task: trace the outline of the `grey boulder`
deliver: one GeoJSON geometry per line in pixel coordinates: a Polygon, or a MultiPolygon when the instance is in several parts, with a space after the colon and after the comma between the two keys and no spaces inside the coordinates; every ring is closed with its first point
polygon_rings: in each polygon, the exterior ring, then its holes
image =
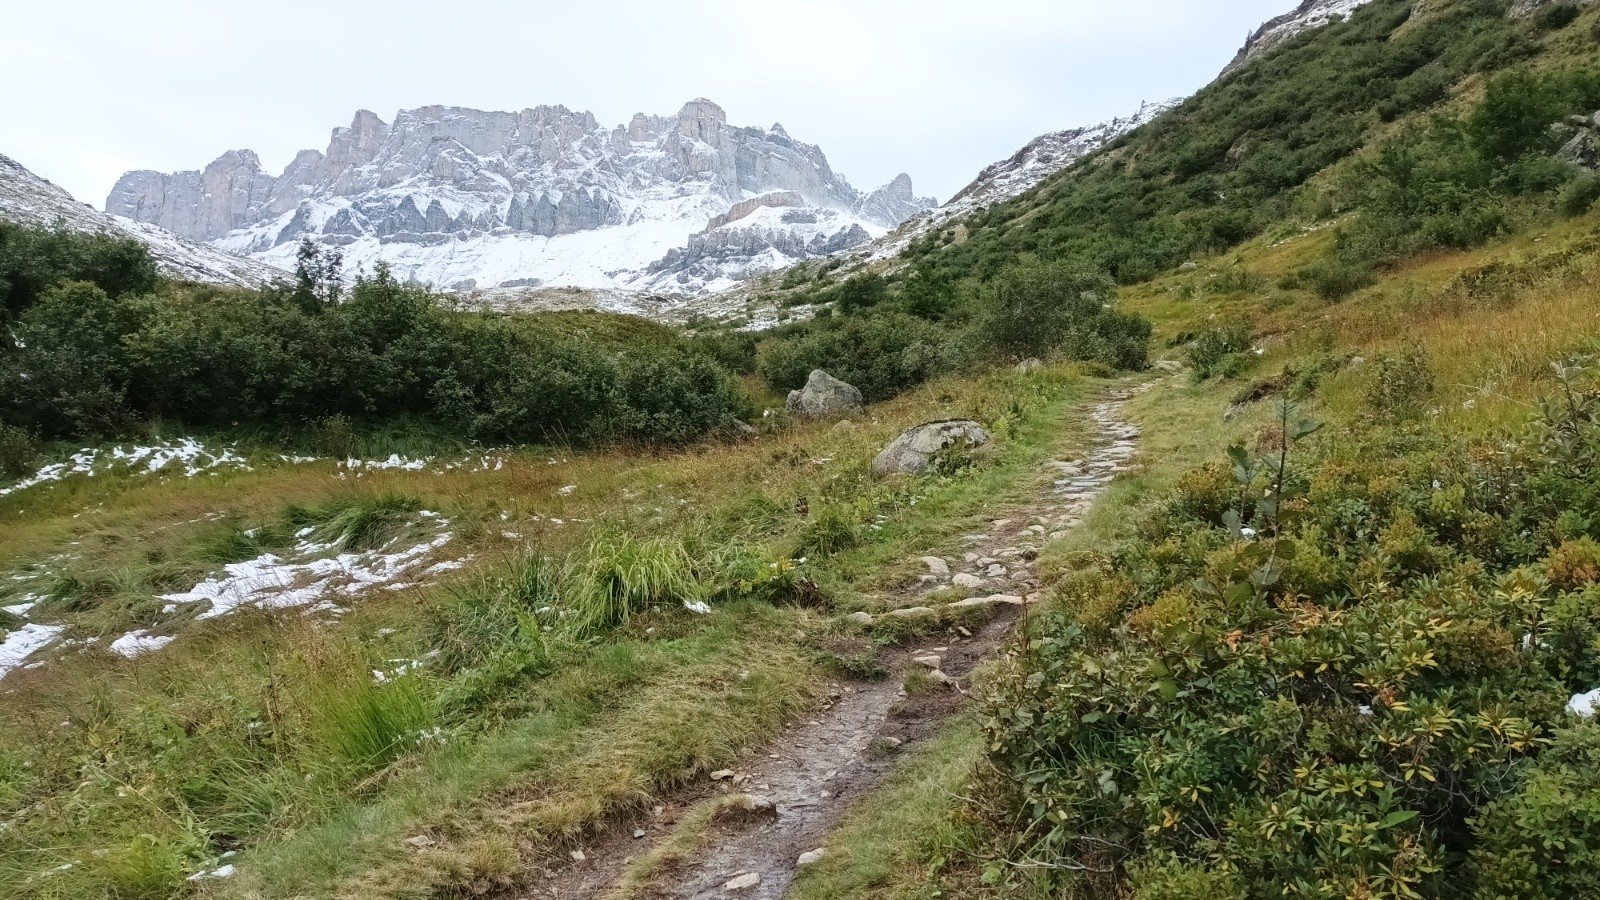
{"type": "Polygon", "coordinates": [[[861,414],[864,410],[861,392],[853,386],[819,369],[812,371],[803,390],[791,391],[787,399],[786,408],[789,413],[805,419],[841,419],[861,414]]]}
{"type": "Polygon", "coordinates": [[[872,465],[873,475],[880,477],[896,474],[923,474],[930,469],[939,453],[954,447],[980,447],[990,443],[990,437],[978,423],[968,420],[951,420],[924,424],[905,431],[877,456],[872,465]]]}

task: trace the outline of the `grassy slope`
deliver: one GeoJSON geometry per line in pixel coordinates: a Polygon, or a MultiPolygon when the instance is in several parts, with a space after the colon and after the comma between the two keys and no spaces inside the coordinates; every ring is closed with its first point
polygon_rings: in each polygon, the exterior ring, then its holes
{"type": "Polygon", "coordinates": [[[369,596],[334,623],[292,613],[247,613],[176,629],[181,639],[161,653],[130,661],[91,651],[8,677],[0,697],[0,812],[13,826],[0,832],[0,893],[22,897],[169,896],[177,886],[209,896],[419,896],[498,885],[617,813],[725,764],[810,707],[811,687],[835,658],[822,648],[861,637],[840,632],[824,612],[743,600],[698,618],[666,604],[607,637],[558,649],[547,677],[515,680],[464,718],[439,706],[446,679],[428,670],[408,681],[415,704],[379,704],[367,713],[401,717],[406,728],[442,735],[373,770],[335,764],[336,750],[371,722],[329,712],[331,697],[373,697],[368,670],[423,656],[436,640],[435,622],[479,576],[508,570],[524,547],[555,556],[584,554],[591,530],[606,523],[704,548],[747,542],[778,558],[803,552],[810,533],[792,509],[805,496],[814,512],[840,511],[862,543],[814,560],[803,569],[842,610],[881,607],[881,595],[915,574],[914,557],[963,530],[1062,438],[1062,422],[1093,384],[1067,368],[1041,375],[946,379],[880,407],[853,429],[800,425],[747,444],[710,446],[653,459],[622,450],[589,454],[513,452],[503,470],[442,473],[385,471],[341,478],[331,465],[274,466],[198,479],[83,478],[18,494],[0,504],[0,573],[42,565],[112,585],[89,609],[53,614],[77,636],[113,635],[135,625],[160,624],[156,591],[185,589],[218,563],[209,554],[219,532],[274,524],[286,507],[400,494],[453,520],[455,554],[470,554],[475,564],[444,585],[369,596]],[[958,477],[882,485],[866,476],[872,455],[906,424],[969,416],[993,425],[1005,448],[991,464],[958,477]],[[181,878],[237,846],[239,877],[188,885],[181,878]],[[419,851],[402,840],[421,834],[434,843],[419,851]]]}
{"type": "MultiPolygon", "coordinates": [[[[1140,471],[1118,481],[1079,530],[1051,550],[1063,571],[1070,568],[1074,551],[1102,547],[1125,535],[1134,512],[1172,487],[1178,475],[1199,464],[1216,460],[1229,443],[1264,427],[1269,404],[1258,403],[1230,423],[1223,412],[1255,380],[1314,366],[1328,356],[1375,358],[1421,347],[1436,377],[1434,429],[1477,437],[1522,424],[1554,385],[1550,362],[1575,353],[1593,353],[1600,348],[1600,220],[1599,210],[1572,220],[1542,219],[1476,250],[1431,253],[1384,272],[1378,283],[1341,303],[1329,304],[1307,291],[1277,287],[1282,278],[1325,254],[1332,240],[1334,222],[1281,225],[1238,247],[1124,288],[1122,303],[1155,323],[1158,348],[1230,318],[1248,320],[1264,353],[1236,378],[1193,384],[1185,377],[1166,379],[1134,405],[1132,415],[1146,430],[1140,471]]],[[[998,837],[983,823],[982,808],[963,801],[982,755],[983,734],[969,721],[962,721],[917,763],[922,767],[866,800],[830,844],[837,852],[801,876],[794,896],[885,898],[990,895],[979,880],[998,837]]],[[[1336,428],[1360,415],[1373,366],[1346,367],[1323,382],[1310,411],[1336,428]]],[[[1540,70],[1595,64],[1592,28],[1600,18],[1592,9],[1576,25],[1549,37],[1529,64],[1540,70]]],[[[1026,221],[1048,209],[1058,192],[1071,192],[1070,174],[991,218],[1026,221]]],[[[1483,79],[1472,75],[1439,109],[1460,112],[1481,97],[1483,79]]],[[[1336,180],[1364,151],[1314,176],[1313,186],[1336,180]]],[[[958,240],[949,266],[970,267],[975,256],[958,240]]],[[[1370,129],[1372,143],[1406,126],[1404,121],[1370,129]]],[[[989,236],[985,255],[1018,252],[989,236]]],[[[1183,358],[1175,347],[1167,358],[1183,358]]]]}

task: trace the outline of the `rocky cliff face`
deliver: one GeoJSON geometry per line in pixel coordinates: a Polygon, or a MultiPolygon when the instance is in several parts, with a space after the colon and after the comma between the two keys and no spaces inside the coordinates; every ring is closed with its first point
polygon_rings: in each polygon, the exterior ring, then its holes
{"type": "MultiPolygon", "coordinates": [[[[812,246],[818,222],[880,234],[935,203],[915,196],[906,175],[870,194],[861,194],[832,169],[820,148],[792,139],[780,125],[769,129],[734,127],[715,103],[695,99],[671,117],[637,115],[626,125],[606,128],[592,114],[545,106],[516,112],[489,112],[440,106],[401,111],[390,125],[366,110],[334,132],[326,152],[305,150],[278,176],[269,175],[251,151],[230,151],[199,172],[129,172],[106,200],[106,210],[281,265],[291,264],[296,243],[306,237],[343,250],[352,268],[387,261],[399,276],[450,288],[480,288],[509,284],[623,287],[660,279],[670,251],[687,249],[690,237],[739,204],[769,193],[785,192],[816,213],[793,237],[779,236],[773,247],[812,246]]],[[[673,289],[700,292],[708,285],[692,278],[672,280],[673,289]]]]}
{"type": "Polygon", "coordinates": [[[258,262],[236,256],[211,246],[186,240],[157,226],[105,214],[77,201],[63,189],[36,175],[9,157],[0,154],[0,220],[41,227],[63,227],[75,231],[134,238],[145,244],[162,272],[173,277],[208,283],[255,286],[282,276],[282,271],[258,262]]]}

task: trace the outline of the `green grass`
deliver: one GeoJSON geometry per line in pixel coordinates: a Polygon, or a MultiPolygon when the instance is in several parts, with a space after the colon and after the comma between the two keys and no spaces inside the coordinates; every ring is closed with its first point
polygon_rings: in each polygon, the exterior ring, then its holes
{"type": "MultiPolygon", "coordinates": [[[[0,821],[0,893],[33,899],[171,890],[226,850],[241,849],[239,878],[204,884],[205,896],[406,897],[494,888],[603,823],[730,762],[814,704],[810,689],[832,669],[818,650],[840,634],[827,609],[881,608],[914,557],[979,522],[1071,430],[1069,414],[1095,387],[1069,368],[1023,377],[1008,372],[939,382],[873,409],[877,421],[838,431],[825,424],[789,429],[751,444],[709,445],[691,452],[643,458],[615,450],[564,457],[524,451],[497,472],[375,472],[340,480],[329,466],[273,467],[192,481],[121,478],[48,487],[11,508],[0,533],[19,537],[0,552],[0,572],[37,571],[58,584],[62,607],[48,613],[78,634],[110,634],[160,618],[156,592],[185,589],[223,564],[289,548],[299,537],[349,548],[381,546],[407,534],[425,508],[449,518],[453,552],[474,562],[442,586],[368,595],[336,621],[252,610],[204,623],[169,623],[180,640],[160,653],[131,662],[89,651],[8,678],[0,702],[0,821]],[[881,483],[867,473],[872,455],[904,426],[949,417],[978,417],[999,437],[999,451],[982,465],[946,476],[881,483]],[[814,533],[795,511],[799,497],[851,526],[852,536],[801,562],[814,533]],[[708,616],[682,609],[684,599],[709,601],[708,616]],[[435,841],[424,853],[403,843],[419,833],[435,841]]],[[[6,580],[0,591],[31,589],[6,580]]]]}

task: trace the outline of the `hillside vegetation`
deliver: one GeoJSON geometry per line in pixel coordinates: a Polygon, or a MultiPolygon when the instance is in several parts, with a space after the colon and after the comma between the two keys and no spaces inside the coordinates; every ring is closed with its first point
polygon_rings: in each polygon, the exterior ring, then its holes
{"type": "MultiPolygon", "coordinates": [[[[1122,284],[1122,308],[1150,320],[1167,359],[1187,365],[1140,402],[1150,445],[1144,470],[1085,533],[1057,547],[1060,575],[1047,614],[1029,619],[1027,640],[994,673],[983,725],[965,738],[987,758],[960,784],[944,775],[888,788],[882,807],[944,808],[938,827],[882,832],[870,812],[845,831],[859,844],[802,879],[800,896],[1347,897],[1574,897],[1599,893],[1596,728],[1578,696],[1600,687],[1595,455],[1600,254],[1594,173],[1557,154],[1600,107],[1600,23],[1595,12],[1557,5],[1511,20],[1506,2],[1376,2],[1341,23],[1303,34],[1037,189],[917,244],[885,290],[888,304],[943,284],[956,317],[971,316],[1000,273],[1024,263],[1103,271],[1122,284]]],[[[927,760],[935,769],[967,751],[944,746],[927,760]]]]}
{"type": "MultiPolygon", "coordinates": [[[[227,291],[166,282],[126,243],[0,226],[0,300],[13,341],[0,348],[0,459],[22,475],[80,443],[196,433],[241,455],[234,466],[179,474],[129,464],[0,494],[0,632],[49,627],[62,643],[0,681],[0,894],[25,898],[522,896],[624,822],[663,831],[709,779],[827,707],[826,685],[884,678],[891,647],[970,636],[982,613],[907,623],[885,614],[915,597],[926,553],[944,553],[1013,504],[1049,461],[1075,458],[1088,402],[1126,388],[1142,451],[1089,514],[1043,549],[1041,596],[937,739],[904,748],[895,776],[854,808],[789,894],[811,898],[1563,898],[1600,894],[1600,295],[1600,175],[1561,152],[1600,108],[1600,7],[1553,3],[1514,19],[1507,0],[1372,0],[1348,20],[1300,34],[1034,190],[916,242],[902,260],[844,276],[824,263],[781,275],[781,301],[814,317],[760,333],[703,323],[692,334],[602,314],[506,315],[464,310],[379,272],[342,287],[333,260],[307,252],[296,280],[264,291],[227,291]],[[331,603],[215,615],[168,599],[230,571],[323,553],[361,565],[414,549],[421,563],[331,603]],[[952,453],[922,477],[873,478],[872,457],[906,426],[948,417],[978,420],[996,439],[993,453],[952,453]],[[778,400],[819,366],[858,386],[872,406],[849,427],[791,420],[778,400]],[[147,655],[114,652],[126,638],[172,642],[147,655]]],[[[689,816],[640,862],[671,877],[674,848],[704,845],[708,819],[689,816]]],[[[937,687],[917,669],[905,701],[937,687]]],[[[648,878],[611,896],[650,896],[648,878]]]]}

